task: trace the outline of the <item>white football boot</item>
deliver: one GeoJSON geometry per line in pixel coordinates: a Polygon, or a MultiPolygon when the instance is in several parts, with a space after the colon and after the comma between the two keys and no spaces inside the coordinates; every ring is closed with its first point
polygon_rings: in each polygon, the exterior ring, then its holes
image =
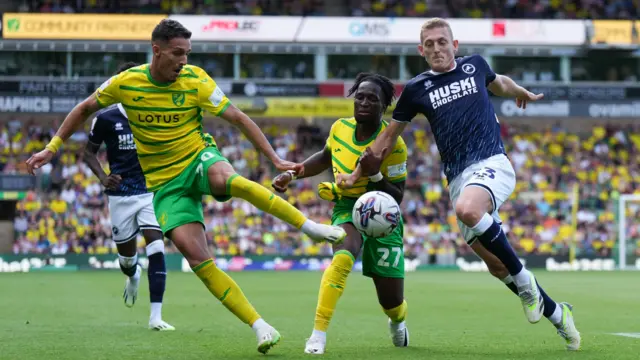
{"type": "Polygon", "coordinates": [[[159,331],[174,331],[175,329],[176,328],[162,320],[154,320],[149,322],[149,328],[150,330],[159,331]]]}
{"type": "Polygon", "coordinates": [[[308,339],[306,343],[304,353],[310,354],[321,355],[325,353],[326,341],[326,337],[323,337],[316,334],[312,334],[312,336],[308,339]]]}
{"type": "Polygon", "coordinates": [[[346,237],[346,232],[342,227],[330,225],[314,223],[308,227],[306,223],[301,230],[307,235],[315,242],[322,242],[324,241],[335,244],[341,244],[346,237]]]}
{"type": "Polygon", "coordinates": [[[267,324],[268,325],[263,326],[256,330],[256,336],[258,344],[256,349],[263,354],[267,354],[269,350],[279,343],[281,339],[281,335],[276,329],[271,326],[267,324]]]}
{"type": "Polygon", "coordinates": [[[389,330],[393,345],[397,347],[407,347],[409,344],[409,333],[405,321],[398,323],[392,322],[390,318],[388,322],[389,326],[389,330]]]}
{"type": "Polygon", "coordinates": [[[529,283],[522,286],[518,286],[518,293],[526,316],[529,322],[533,324],[539,322],[543,315],[544,307],[544,302],[541,294],[538,288],[536,280],[533,273],[529,272],[530,278],[529,283]]]}
{"type": "Polygon", "coordinates": [[[557,305],[562,307],[562,323],[556,326],[557,332],[566,342],[566,346],[567,350],[574,351],[579,350],[581,345],[581,337],[575,325],[572,311],[573,309],[572,305],[563,302],[557,305]]]}

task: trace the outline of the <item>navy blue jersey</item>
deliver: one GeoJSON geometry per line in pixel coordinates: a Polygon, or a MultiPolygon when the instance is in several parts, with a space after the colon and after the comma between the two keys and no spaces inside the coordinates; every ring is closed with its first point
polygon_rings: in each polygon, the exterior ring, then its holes
{"type": "Polygon", "coordinates": [[[445,175],[450,182],[468,166],[497,154],[506,153],[500,134],[500,126],[488,93],[488,86],[497,76],[481,56],[474,55],[456,59],[454,69],[446,73],[424,72],[407,83],[398,101],[392,119],[402,122],[409,122],[419,113],[423,114],[429,121],[442,161],[445,175]]]}
{"type": "Polygon", "coordinates": [[[106,190],[105,193],[112,196],[125,196],[138,195],[147,193],[146,182],[137,156],[136,147],[131,129],[125,112],[121,105],[118,104],[107,107],[99,112],[93,122],[89,136],[89,141],[99,146],[104,142],[106,146],[108,163],[111,173],[120,175],[122,180],[118,189],[114,191],[106,190]]]}

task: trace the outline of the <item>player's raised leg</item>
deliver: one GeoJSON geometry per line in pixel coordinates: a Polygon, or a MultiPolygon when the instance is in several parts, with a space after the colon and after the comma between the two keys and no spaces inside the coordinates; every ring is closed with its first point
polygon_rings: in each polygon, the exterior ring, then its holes
{"type": "Polygon", "coordinates": [[[455,205],[455,209],[458,219],[470,229],[480,243],[503,263],[514,280],[518,290],[518,294],[521,300],[525,313],[530,323],[537,323],[543,315],[544,303],[533,275],[523,266],[515,252],[509,243],[501,226],[490,214],[494,212],[494,204],[491,193],[484,187],[477,185],[467,185],[463,190],[455,205]]]}
{"type": "Polygon", "coordinates": [[[522,264],[507,239],[500,222],[496,220],[492,214],[496,214],[501,204],[509,198],[515,187],[515,173],[508,159],[503,155],[496,155],[468,167],[450,183],[451,196],[460,227],[466,240],[470,244],[477,239],[487,250],[498,258],[505,266],[514,280],[526,315],[530,323],[537,323],[543,315],[544,305],[543,299],[538,289],[535,278],[522,264]]]}
{"type": "Polygon", "coordinates": [[[260,184],[247,179],[236,173],[232,166],[226,161],[221,161],[216,158],[222,156],[215,150],[217,154],[202,152],[201,159],[202,163],[212,162],[208,169],[208,176],[211,193],[215,196],[229,196],[244,199],[259,209],[270,214],[299,229],[315,241],[326,241],[334,243],[341,243],[347,235],[341,227],[321,224],[307,218],[301,211],[260,184]]]}
{"type": "MultiPolygon", "coordinates": [[[[580,347],[581,337],[575,325],[571,305],[567,303],[557,303],[548,296],[544,290],[538,283],[538,288],[544,300],[544,310],[543,314],[554,326],[557,330],[557,332],[565,341],[568,350],[578,350],[580,347]]],[[[517,296],[519,295],[518,289],[504,264],[496,257],[492,254],[479,242],[475,242],[470,246],[478,256],[487,264],[489,271],[492,275],[500,280],[517,296]]]]}
{"type": "MultiPolygon", "coordinates": [[[[324,272],[321,281],[314,321],[314,328],[312,334],[305,344],[305,353],[322,355],[325,351],[327,337],[327,332],[339,299],[345,290],[347,279],[353,267],[355,260],[358,256],[362,245],[362,236],[355,228],[352,223],[343,223],[339,225],[346,231],[347,236],[343,244],[333,244],[334,256],[331,263],[324,272]]],[[[333,219],[340,219],[345,213],[344,220],[351,220],[351,211],[354,205],[346,204],[341,207],[340,203],[337,203],[334,209],[333,219]]]]}
{"type": "MultiPolygon", "coordinates": [[[[207,246],[204,228],[204,216],[202,208],[202,194],[210,194],[210,189],[207,175],[211,163],[201,161],[199,156],[175,178],[166,184],[154,194],[154,207],[156,216],[164,234],[173,242],[183,255],[194,272],[212,294],[231,312],[240,320],[252,327],[258,340],[258,352],[265,353],[280,341],[280,334],[272,327],[264,321],[247,299],[237,283],[229,276],[217,267],[207,246]]],[[[212,152],[214,148],[206,148],[201,153],[212,152]]],[[[221,198],[214,195],[218,200],[229,200],[228,196],[221,198]]]]}

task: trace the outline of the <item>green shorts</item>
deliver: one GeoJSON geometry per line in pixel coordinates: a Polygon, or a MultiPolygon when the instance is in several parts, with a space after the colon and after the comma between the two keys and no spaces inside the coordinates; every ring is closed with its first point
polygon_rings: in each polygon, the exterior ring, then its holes
{"type": "MultiPolygon", "coordinates": [[[[202,204],[202,196],[211,194],[207,173],[208,167],[220,161],[228,161],[219,151],[217,147],[213,146],[203,149],[192,163],[187,166],[181,174],[154,192],[153,204],[157,219],[164,234],[177,227],[188,223],[199,222],[204,225],[204,218],[202,204]]],[[[230,195],[214,196],[217,201],[224,202],[230,199],[230,195]]]]}
{"type": "MultiPolygon", "coordinates": [[[[401,217],[398,227],[389,236],[382,238],[373,238],[363,235],[363,250],[362,248],[363,275],[369,277],[404,278],[405,274],[404,272],[403,221],[401,217]]],[[[353,223],[352,214],[356,199],[344,199],[344,198],[335,203],[332,215],[332,225],[340,225],[346,223],[353,223]]]]}

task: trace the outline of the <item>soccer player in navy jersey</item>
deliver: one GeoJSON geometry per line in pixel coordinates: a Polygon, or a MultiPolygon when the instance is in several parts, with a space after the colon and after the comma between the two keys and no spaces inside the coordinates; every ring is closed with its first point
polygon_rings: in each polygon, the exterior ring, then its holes
{"type": "MultiPolygon", "coordinates": [[[[160,331],[176,330],[175,328],[162,320],[161,310],[166,281],[166,269],[164,257],[164,237],[156,218],[153,206],[153,194],[147,190],[145,179],[138,159],[135,143],[126,113],[121,104],[115,104],[99,111],[93,121],[84,153],[84,160],[105,188],[105,193],[108,197],[109,209],[112,226],[112,236],[118,251],[121,271],[127,276],[123,296],[125,305],[131,307],[135,304],[142,270],[138,262],[136,237],[141,230],[146,243],[146,254],[148,258],[148,275],[151,309],[149,329],[160,331]],[[110,173],[106,174],[96,156],[102,143],[105,143],[110,173]]],[[[119,66],[118,73],[138,65],[134,63],[127,63],[119,66]]]]}
{"type": "MultiPolygon", "coordinates": [[[[429,121],[441,158],[444,173],[449,183],[450,197],[458,219],[458,224],[466,241],[476,253],[488,266],[492,274],[502,280],[521,300],[528,322],[537,323],[544,314],[556,328],[558,333],[566,342],[567,350],[578,350],[581,342],[580,334],[575,327],[571,304],[554,302],[538,284],[533,274],[525,268],[510,245],[502,228],[498,210],[514,191],[516,180],[515,172],[507,156],[500,134],[500,125],[489,96],[489,91],[497,96],[514,97],[518,106],[524,109],[529,101],[536,101],[542,98],[543,94],[533,94],[506,76],[495,74],[483,57],[476,55],[455,59],[459,41],[454,39],[450,25],[443,19],[436,18],[426,21],[421,29],[419,51],[432,69],[415,77],[406,84],[393,113],[393,121],[378,137],[371,147],[372,151],[384,157],[409,122],[419,113],[423,114],[429,121]]],[[[371,176],[376,174],[365,174],[359,167],[350,175],[343,175],[337,181],[340,187],[351,187],[360,176],[371,176]]]]}

